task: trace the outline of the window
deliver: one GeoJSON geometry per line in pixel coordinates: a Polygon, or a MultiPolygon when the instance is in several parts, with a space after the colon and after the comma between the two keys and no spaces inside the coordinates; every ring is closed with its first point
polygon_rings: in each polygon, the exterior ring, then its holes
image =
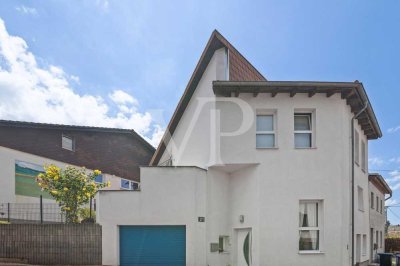
{"type": "Polygon", "coordinates": [[[67,150],[74,151],[75,146],[74,143],[74,139],[71,137],[64,135],[62,135],[62,148],[67,150]]]}
{"type": "Polygon", "coordinates": [[[274,115],[270,114],[271,115],[257,115],[256,118],[256,147],[259,148],[273,148],[276,146],[275,139],[275,134],[274,115]]]}
{"type": "Polygon", "coordinates": [[[384,232],[380,231],[380,248],[384,247],[383,246],[383,233],[384,232]]]}
{"type": "Polygon", "coordinates": [[[229,252],[229,236],[219,236],[219,238],[218,249],[220,253],[225,252],[229,252]]]}
{"type": "Polygon", "coordinates": [[[311,148],[313,143],[312,142],[312,114],[310,113],[295,113],[294,116],[294,130],[295,148],[311,148]]]}
{"type": "Polygon", "coordinates": [[[370,205],[371,203],[371,209],[374,209],[374,194],[375,193],[371,192],[370,205]]]}
{"type": "Polygon", "coordinates": [[[103,183],[103,175],[101,174],[96,176],[94,181],[97,183],[103,183]]]}
{"type": "Polygon", "coordinates": [[[365,173],[366,169],[366,145],[364,141],[362,141],[361,144],[361,157],[362,155],[361,162],[361,168],[365,173]]]}
{"type": "Polygon", "coordinates": [[[384,201],[380,200],[380,211],[381,215],[383,211],[383,202],[384,201]]]}
{"type": "Polygon", "coordinates": [[[354,134],[354,160],[357,165],[359,165],[359,134],[355,129],[354,134]]]}
{"type": "Polygon", "coordinates": [[[129,191],[130,187],[130,182],[129,180],[121,179],[121,188],[126,189],[128,189],[129,191]]]}
{"type": "Polygon", "coordinates": [[[365,255],[366,255],[367,251],[367,235],[365,234],[363,235],[362,244],[362,254],[365,255]]]}
{"type": "Polygon", "coordinates": [[[131,190],[138,190],[139,188],[139,183],[131,181],[131,190]]]}
{"type": "Polygon", "coordinates": [[[299,251],[319,251],[321,242],[320,240],[321,232],[321,217],[322,201],[300,201],[299,208],[299,251]]]}
{"type": "Polygon", "coordinates": [[[363,190],[362,188],[358,186],[358,208],[360,211],[364,211],[364,203],[363,194],[363,190]]]}
{"type": "Polygon", "coordinates": [[[379,203],[379,199],[377,195],[376,197],[376,211],[379,212],[379,204],[378,206],[379,203]]]}
{"type": "Polygon", "coordinates": [[[379,234],[378,236],[379,232],[377,231],[376,230],[376,235],[375,242],[377,247],[378,247],[379,239],[379,234]]]}

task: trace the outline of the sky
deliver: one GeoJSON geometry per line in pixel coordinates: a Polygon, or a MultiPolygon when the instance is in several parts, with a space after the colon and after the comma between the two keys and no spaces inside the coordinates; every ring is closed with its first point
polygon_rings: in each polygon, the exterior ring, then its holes
{"type": "Polygon", "coordinates": [[[383,132],[383,138],[369,142],[369,170],[383,175],[394,191],[394,197],[385,203],[392,206],[387,215],[392,224],[400,224],[400,194],[400,92],[397,81],[400,76],[400,0],[309,1],[303,0],[218,1],[214,0],[190,1],[164,1],[94,0],[70,1],[66,0],[30,1],[2,1],[0,8],[0,119],[96,126],[117,127],[134,129],[153,145],[157,145],[207,41],[213,30],[217,29],[269,80],[346,81],[358,80],[363,82],[383,132]]]}

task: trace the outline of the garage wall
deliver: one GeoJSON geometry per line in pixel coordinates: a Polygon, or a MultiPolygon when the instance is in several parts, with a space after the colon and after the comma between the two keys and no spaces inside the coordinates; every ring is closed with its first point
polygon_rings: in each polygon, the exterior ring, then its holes
{"type": "Polygon", "coordinates": [[[98,222],[102,225],[103,231],[103,264],[108,265],[119,265],[119,225],[186,225],[186,265],[197,265],[202,266],[206,265],[206,222],[198,222],[198,217],[206,217],[206,171],[196,167],[145,167],[141,169],[141,191],[101,191],[99,195],[98,222]]]}

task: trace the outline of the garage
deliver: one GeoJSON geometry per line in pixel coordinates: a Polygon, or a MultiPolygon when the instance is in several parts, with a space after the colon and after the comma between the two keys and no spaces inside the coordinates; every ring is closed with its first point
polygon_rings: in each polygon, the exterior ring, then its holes
{"type": "Polygon", "coordinates": [[[155,266],[182,266],[186,265],[186,230],[185,226],[119,226],[120,242],[120,266],[134,266],[138,265],[155,266]]]}

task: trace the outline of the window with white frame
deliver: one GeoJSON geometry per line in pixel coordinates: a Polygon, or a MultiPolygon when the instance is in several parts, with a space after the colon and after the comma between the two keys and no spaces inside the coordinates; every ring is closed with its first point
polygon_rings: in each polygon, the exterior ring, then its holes
{"type": "Polygon", "coordinates": [[[367,254],[367,235],[365,234],[363,235],[362,244],[362,254],[365,255],[367,254]]]}
{"type": "Polygon", "coordinates": [[[301,200],[299,204],[299,251],[319,251],[321,246],[322,224],[322,200],[301,200]]]}
{"type": "Polygon", "coordinates": [[[357,165],[359,165],[359,134],[357,130],[355,130],[354,133],[354,160],[357,165]]]}
{"type": "Polygon", "coordinates": [[[67,150],[74,151],[75,147],[74,139],[71,137],[66,135],[62,135],[62,148],[67,150]]]}
{"type": "Polygon", "coordinates": [[[139,188],[139,183],[132,181],[124,179],[121,179],[121,186],[119,186],[123,189],[130,190],[138,190],[139,188]]]}
{"type": "Polygon", "coordinates": [[[259,148],[272,148],[276,147],[275,128],[275,118],[274,114],[258,114],[256,117],[256,147],[259,148]]]}
{"type": "Polygon", "coordinates": [[[362,188],[358,186],[358,208],[360,211],[364,211],[364,205],[363,190],[362,188]]]}
{"type": "Polygon", "coordinates": [[[294,136],[295,148],[311,148],[313,144],[313,136],[312,113],[295,113],[294,116],[294,136]]]}
{"type": "Polygon", "coordinates": [[[371,207],[370,205],[371,209],[374,209],[374,194],[375,193],[371,192],[370,203],[371,207]]]}
{"type": "Polygon", "coordinates": [[[361,162],[361,168],[365,173],[366,169],[366,145],[364,141],[361,141],[361,157],[362,155],[361,162]]]}

